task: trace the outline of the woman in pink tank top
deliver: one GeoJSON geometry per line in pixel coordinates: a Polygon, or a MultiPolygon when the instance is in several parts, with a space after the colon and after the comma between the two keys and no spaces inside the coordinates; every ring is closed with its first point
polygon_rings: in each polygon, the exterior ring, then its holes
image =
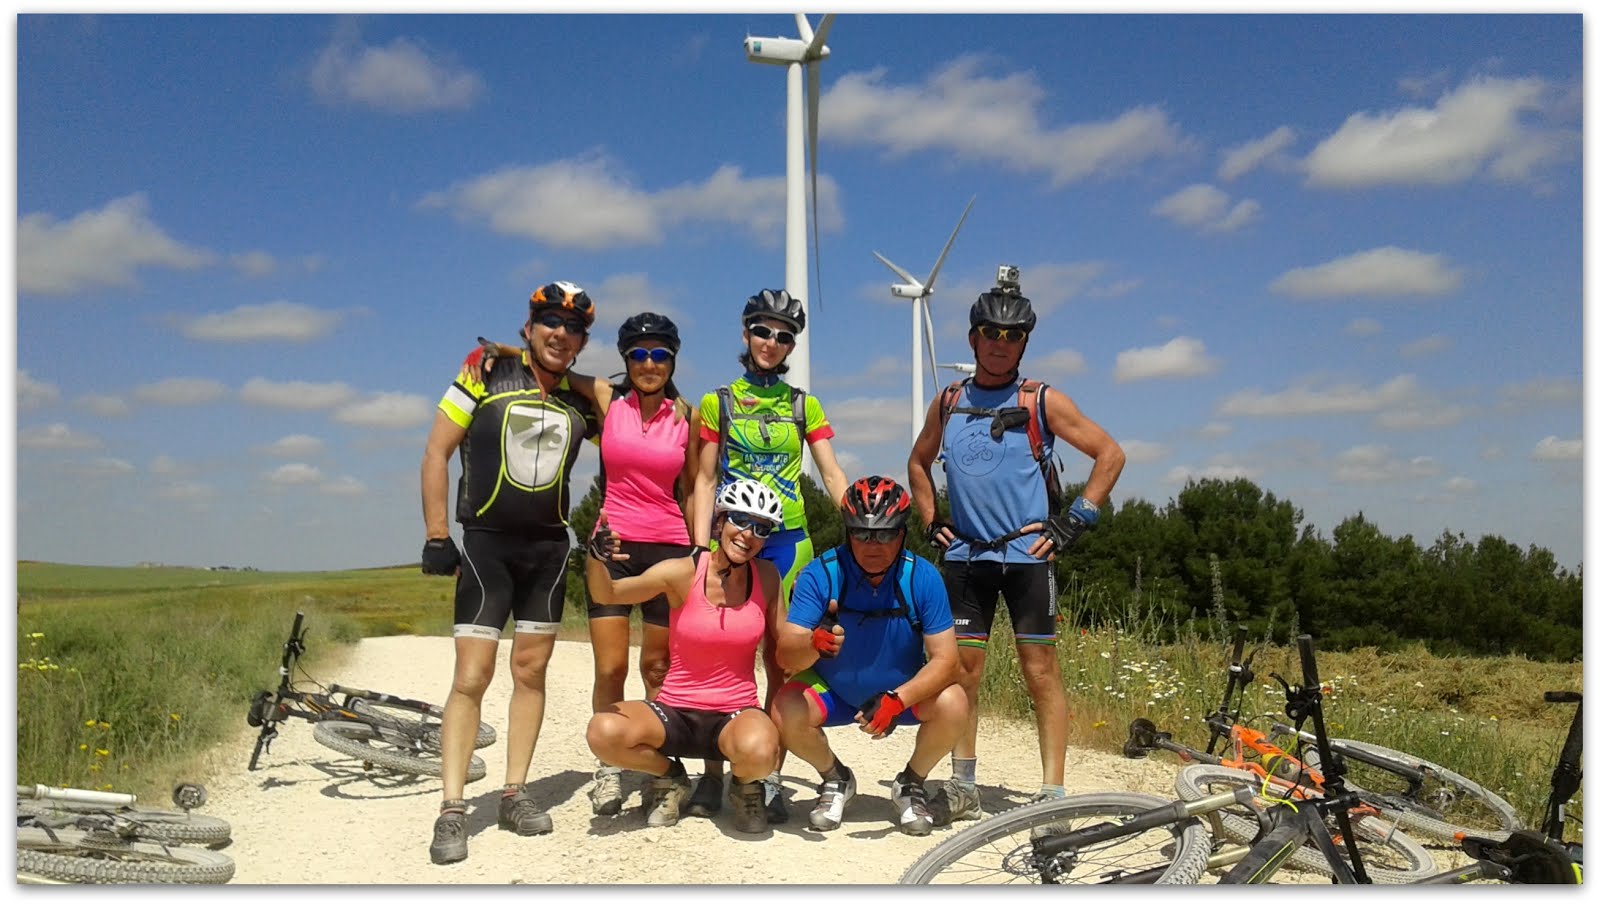
{"type": "Polygon", "coordinates": [[[593,598],[617,605],[633,605],[664,595],[670,610],[669,668],[661,688],[653,700],[616,702],[592,716],[587,732],[588,746],[603,763],[652,775],[642,803],[649,827],[676,825],[691,788],[681,757],[727,759],[735,780],[729,790],[734,829],[750,834],[768,829],[761,780],[777,767],[780,747],[777,729],[759,703],[754,670],[757,650],[761,652],[769,687],[783,679],[776,660],[777,629],[783,616],[778,572],[770,562],[757,558],[767,536],[782,524],[782,503],[767,486],[747,479],[729,484],[716,498],[713,525],[719,548],[659,562],[637,575],[616,578],[608,567],[613,560],[629,561],[621,538],[602,511],[589,546],[587,577],[593,598]]]}
{"type": "MultiPolygon", "coordinates": [[[[620,536],[626,558],[605,563],[612,579],[637,576],[657,562],[687,556],[691,550],[688,523],[680,500],[691,501],[698,442],[695,409],[680,398],[672,379],[680,343],[677,326],[666,316],[646,311],[626,319],[618,330],[617,348],[624,361],[625,377],[617,386],[590,378],[574,378],[574,388],[592,400],[601,422],[600,452],[603,493],[601,508],[612,530],[620,536]]],[[[665,595],[658,595],[637,607],[598,602],[590,587],[587,616],[595,671],[591,705],[597,714],[623,699],[628,669],[631,612],[639,610],[643,626],[638,665],[647,700],[654,699],[668,670],[669,609],[665,595]]],[[[608,816],[620,813],[623,797],[619,769],[599,763],[589,793],[594,814],[608,816]]]]}

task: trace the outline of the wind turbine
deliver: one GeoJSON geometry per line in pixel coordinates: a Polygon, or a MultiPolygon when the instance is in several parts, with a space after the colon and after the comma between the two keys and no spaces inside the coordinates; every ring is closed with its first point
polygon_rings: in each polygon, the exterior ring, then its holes
{"type": "Polygon", "coordinates": [[[784,289],[801,301],[802,309],[808,313],[808,330],[799,334],[787,362],[791,368],[785,381],[803,389],[810,389],[809,335],[814,331],[808,299],[805,190],[804,173],[809,152],[812,210],[811,221],[815,230],[817,125],[820,88],[819,62],[831,52],[824,42],[836,15],[824,14],[814,33],[805,14],[794,14],[800,38],[745,37],[744,46],[749,61],[787,67],[786,158],[786,252],[784,289]],[[807,82],[803,97],[801,80],[803,69],[807,82]]]}
{"type": "MultiPolygon", "coordinates": [[[[920,432],[922,420],[926,411],[924,403],[921,340],[926,339],[929,361],[935,389],[939,387],[938,365],[936,357],[929,299],[941,267],[975,200],[975,195],[969,202],[929,274],[925,283],[920,281],[876,251],[872,254],[906,283],[892,284],[889,291],[896,297],[912,301],[912,370],[911,427],[913,444],[920,432]]],[[[947,366],[961,371],[961,365],[947,366]]]]}

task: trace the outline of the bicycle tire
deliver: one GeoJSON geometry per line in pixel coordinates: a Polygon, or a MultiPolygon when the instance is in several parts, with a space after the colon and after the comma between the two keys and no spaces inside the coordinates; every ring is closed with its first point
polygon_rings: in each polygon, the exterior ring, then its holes
{"type": "MultiPolygon", "coordinates": [[[[1347,739],[1333,739],[1332,744],[1356,753],[1365,753],[1406,763],[1429,774],[1421,793],[1421,798],[1405,795],[1408,784],[1406,778],[1366,763],[1349,754],[1344,755],[1346,786],[1373,794],[1373,804],[1402,827],[1455,844],[1458,834],[1503,837],[1523,825],[1514,808],[1502,798],[1473,781],[1440,765],[1401,751],[1366,742],[1347,739]],[[1398,806],[1387,803],[1398,798],[1416,807],[1398,806]]],[[[1307,762],[1315,765],[1316,753],[1308,749],[1307,762]]]]}
{"type": "Polygon", "coordinates": [[[104,835],[69,829],[46,830],[38,827],[18,827],[17,832],[17,871],[58,881],[95,884],[137,883],[168,884],[224,884],[234,876],[235,866],[230,856],[207,849],[142,841],[107,841],[104,835]]]}
{"type": "Polygon", "coordinates": [[[180,812],[152,810],[140,808],[108,808],[104,806],[60,801],[19,800],[17,806],[18,816],[47,816],[65,814],[109,814],[133,824],[133,838],[155,841],[204,845],[220,845],[231,841],[231,826],[226,820],[213,816],[180,812]]]}
{"type": "MultiPolygon", "coordinates": [[[[435,747],[441,746],[440,725],[444,709],[433,705],[424,705],[428,708],[424,712],[405,705],[359,697],[351,697],[348,702],[353,711],[375,721],[387,721],[395,725],[417,727],[416,731],[424,732],[424,742],[435,747]]],[[[495,729],[489,724],[480,722],[474,742],[474,749],[480,749],[492,745],[497,737],[495,729]]]]}
{"type": "MultiPolygon", "coordinates": [[[[1147,830],[1140,836],[1101,844],[1093,851],[1125,859],[1130,863],[1098,865],[1103,871],[1077,881],[1055,877],[1045,880],[1044,867],[1034,862],[1031,847],[1038,831],[1047,831],[1069,821],[1086,825],[1125,818],[1172,803],[1168,800],[1146,794],[1112,792],[1087,794],[1027,804],[985,819],[952,835],[918,858],[901,876],[900,884],[969,883],[993,881],[1008,883],[1114,882],[1128,873],[1156,868],[1163,870],[1155,882],[1163,884],[1193,884],[1203,875],[1210,848],[1208,835],[1199,821],[1177,821],[1147,830]],[[1147,835],[1154,837],[1142,845],[1137,840],[1147,835]]],[[[1050,866],[1056,869],[1070,866],[1059,861],[1050,866]]]]}
{"type": "MultiPolygon", "coordinates": [[[[1359,850],[1368,876],[1376,884],[1409,884],[1438,873],[1437,864],[1426,849],[1386,821],[1352,815],[1359,850]]],[[[1258,789],[1262,780],[1253,773],[1216,765],[1196,764],[1182,768],[1175,777],[1176,794],[1188,802],[1243,785],[1258,789]]],[[[1232,841],[1249,844],[1260,830],[1260,822],[1253,812],[1241,805],[1216,812],[1221,819],[1222,834],[1232,841]]],[[[1320,850],[1310,843],[1298,847],[1285,863],[1287,867],[1330,877],[1334,870],[1320,850]]]]}
{"type": "MultiPolygon", "coordinates": [[[[316,741],[333,750],[372,765],[395,772],[438,777],[442,775],[442,766],[437,748],[430,748],[424,745],[412,747],[385,735],[382,730],[363,722],[331,720],[317,723],[312,734],[316,741]]],[[[486,767],[482,759],[474,755],[468,762],[466,781],[470,782],[482,779],[486,774],[486,767]]]]}

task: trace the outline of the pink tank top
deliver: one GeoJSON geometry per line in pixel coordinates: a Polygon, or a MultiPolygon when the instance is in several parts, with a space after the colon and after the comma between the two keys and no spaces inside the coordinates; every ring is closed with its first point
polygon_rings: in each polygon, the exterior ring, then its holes
{"type": "Polygon", "coordinates": [[[704,590],[711,554],[699,555],[693,585],[685,604],[672,610],[669,617],[669,668],[656,700],[669,706],[729,713],[743,708],[759,706],[754,671],[758,649],[764,631],[768,602],[752,565],[737,568],[751,568],[751,587],[748,599],[736,605],[716,607],[707,600],[704,590]]]}
{"type": "Polygon", "coordinates": [[[643,420],[638,397],[632,392],[613,400],[604,419],[600,448],[606,483],[602,505],[609,523],[622,538],[633,542],[689,545],[690,538],[682,511],[672,492],[683,468],[690,427],[687,419],[676,422],[672,405],[665,400],[647,424],[643,420]]]}

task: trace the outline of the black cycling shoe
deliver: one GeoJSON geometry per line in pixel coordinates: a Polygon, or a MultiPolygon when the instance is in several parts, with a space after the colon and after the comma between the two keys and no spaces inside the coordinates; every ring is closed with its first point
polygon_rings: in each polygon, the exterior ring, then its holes
{"type": "Polygon", "coordinates": [[[789,816],[787,805],[783,797],[783,789],[781,783],[774,779],[768,778],[760,781],[763,787],[764,807],[768,825],[775,825],[785,824],[789,816]]]}
{"type": "Polygon", "coordinates": [[[518,835],[527,836],[550,833],[554,827],[550,815],[538,809],[525,790],[519,790],[516,794],[502,797],[499,804],[498,817],[499,829],[512,830],[518,835]]]}
{"type": "Polygon", "coordinates": [[[722,806],[721,797],[723,779],[722,775],[712,776],[702,775],[696,783],[693,791],[683,810],[684,815],[709,818],[720,812],[722,806]]]}
{"type": "Polygon", "coordinates": [[[459,811],[450,811],[440,815],[435,822],[432,842],[429,849],[430,858],[434,864],[447,864],[465,860],[468,855],[465,814],[459,811]]]}

